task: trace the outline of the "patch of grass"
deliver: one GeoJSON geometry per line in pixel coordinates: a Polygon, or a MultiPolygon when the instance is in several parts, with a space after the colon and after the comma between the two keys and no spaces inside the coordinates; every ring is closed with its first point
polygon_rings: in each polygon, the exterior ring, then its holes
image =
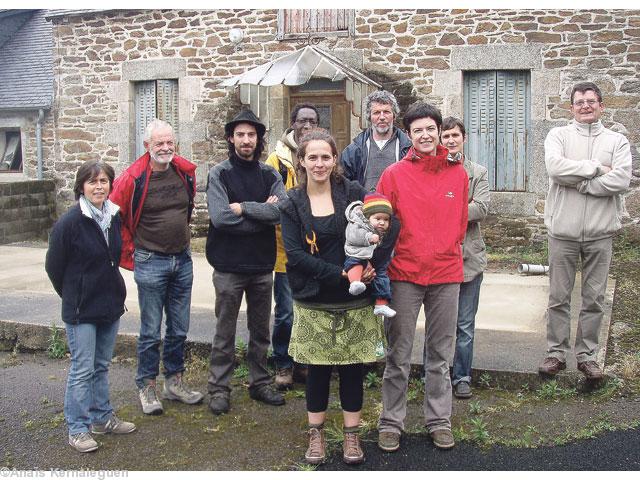
{"type": "Polygon", "coordinates": [[[53,323],[51,327],[51,334],[49,338],[48,343],[47,353],[50,358],[57,359],[61,359],[66,355],[67,351],[67,347],[65,339],[62,334],[60,329],[53,323]]]}
{"type": "Polygon", "coordinates": [[[369,388],[368,389],[380,386],[381,382],[380,377],[379,378],[375,371],[368,372],[364,379],[364,384],[365,388],[369,388]]]}
{"type": "Polygon", "coordinates": [[[328,404],[328,409],[337,410],[341,410],[341,404],[340,400],[334,400],[328,404]]]}
{"type": "Polygon", "coordinates": [[[491,388],[491,381],[492,379],[490,374],[486,372],[485,372],[480,375],[479,380],[479,384],[484,388],[491,388]]]}
{"type": "Polygon", "coordinates": [[[328,446],[334,447],[342,444],[344,438],[342,426],[338,426],[335,422],[329,422],[331,423],[326,423],[324,428],[325,438],[328,446]]]}
{"type": "Polygon", "coordinates": [[[545,383],[536,391],[536,395],[538,399],[545,400],[556,400],[565,399],[576,395],[576,388],[565,388],[559,385],[556,380],[552,380],[545,383]]]}
{"type": "Polygon", "coordinates": [[[465,429],[463,425],[460,425],[460,426],[452,428],[452,433],[456,442],[469,440],[471,438],[469,434],[465,429]]]}
{"type": "Polygon", "coordinates": [[[33,420],[27,420],[24,424],[25,429],[30,430],[30,429],[34,429],[36,426],[36,422],[33,420]]]}
{"type": "Polygon", "coordinates": [[[408,389],[407,394],[407,402],[413,401],[417,399],[421,399],[424,391],[424,378],[420,378],[418,379],[414,378],[409,381],[408,389]]]}
{"type": "Polygon", "coordinates": [[[248,367],[244,364],[239,364],[235,369],[233,373],[233,378],[239,380],[244,380],[248,378],[249,372],[248,367]]]}
{"type": "Polygon", "coordinates": [[[315,465],[306,463],[294,463],[292,468],[296,471],[313,471],[317,470],[318,466],[319,465],[315,465]]]}
{"type": "Polygon", "coordinates": [[[487,246],[487,256],[489,264],[509,265],[515,268],[522,263],[548,265],[548,259],[547,242],[542,243],[537,243],[530,246],[515,246],[502,248],[487,246]]]}
{"type": "Polygon", "coordinates": [[[245,359],[245,357],[246,359],[248,344],[241,339],[236,340],[235,352],[236,360],[239,362],[245,359]]]}
{"type": "Polygon", "coordinates": [[[479,401],[470,401],[469,404],[469,413],[473,415],[478,415],[482,413],[482,407],[479,401]]]}
{"type": "Polygon", "coordinates": [[[490,436],[488,429],[488,425],[482,418],[479,417],[470,419],[471,427],[470,431],[471,435],[471,439],[480,444],[485,444],[489,442],[490,436]]]}
{"type": "Polygon", "coordinates": [[[55,429],[57,428],[64,423],[64,414],[65,413],[61,412],[52,417],[49,421],[48,424],[51,429],[55,429]]]}

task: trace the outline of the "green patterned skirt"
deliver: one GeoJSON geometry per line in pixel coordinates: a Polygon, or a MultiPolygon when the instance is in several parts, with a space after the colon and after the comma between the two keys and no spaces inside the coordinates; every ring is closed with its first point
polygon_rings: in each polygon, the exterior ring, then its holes
{"type": "Polygon", "coordinates": [[[337,365],[376,362],[376,350],[385,340],[383,322],[373,314],[373,305],[343,308],[323,306],[321,308],[299,303],[294,301],[293,309],[294,313],[294,318],[289,349],[289,353],[296,362],[304,364],[327,365],[337,365]]]}

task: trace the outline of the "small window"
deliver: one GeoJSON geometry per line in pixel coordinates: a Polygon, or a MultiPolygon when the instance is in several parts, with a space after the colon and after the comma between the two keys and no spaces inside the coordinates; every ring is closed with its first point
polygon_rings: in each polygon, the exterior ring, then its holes
{"type": "Polygon", "coordinates": [[[320,37],[335,36],[354,36],[355,32],[354,10],[344,9],[280,9],[278,12],[278,30],[277,39],[303,39],[312,36],[320,37]]]}
{"type": "Polygon", "coordinates": [[[490,189],[496,191],[526,191],[529,171],[529,141],[531,100],[530,99],[530,71],[504,71],[473,71],[464,73],[464,122],[468,139],[465,151],[471,160],[487,167],[489,179],[490,189]]]}
{"type": "Polygon", "coordinates": [[[135,146],[136,158],[140,157],[145,151],[143,142],[145,129],[148,124],[155,118],[166,121],[173,127],[177,139],[178,133],[178,80],[174,79],[165,79],[161,80],[135,82],[136,145],[135,146]]]}
{"type": "Polygon", "coordinates": [[[19,130],[0,130],[0,171],[5,172],[22,172],[22,156],[21,135],[19,130]]]}

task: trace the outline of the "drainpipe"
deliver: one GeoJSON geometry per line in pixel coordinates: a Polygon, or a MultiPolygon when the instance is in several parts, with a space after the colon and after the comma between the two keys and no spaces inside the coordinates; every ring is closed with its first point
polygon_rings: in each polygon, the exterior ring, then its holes
{"type": "Polygon", "coordinates": [[[42,128],[44,120],[44,113],[43,109],[38,109],[38,117],[36,127],[36,133],[37,155],[37,179],[42,181],[43,177],[43,164],[42,141],[42,128]]]}

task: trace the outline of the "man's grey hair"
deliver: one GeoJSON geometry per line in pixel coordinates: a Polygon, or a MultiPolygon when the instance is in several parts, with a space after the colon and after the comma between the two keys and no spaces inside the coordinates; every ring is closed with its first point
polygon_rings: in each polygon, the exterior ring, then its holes
{"type": "Polygon", "coordinates": [[[373,92],[367,96],[365,100],[366,110],[366,117],[370,122],[371,114],[371,109],[372,103],[376,103],[390,105],[394,114],[394,117],[397,117],[399,113],[399,107],[396,99],[394,95],[387,91],[383,90],[379,90],[373,92]]]}
{"type": "Polygon", "coordinates": [[[175,132],[172,126],[168,122],[155,118],[150,122],[149,122],[145,129],[144,136],[144,141],[148,143],[149,142],[154,131],[160,129],[166,129],[166,128],[170,129],[174,137],[174,142],[176,139],[175,132]]]}

